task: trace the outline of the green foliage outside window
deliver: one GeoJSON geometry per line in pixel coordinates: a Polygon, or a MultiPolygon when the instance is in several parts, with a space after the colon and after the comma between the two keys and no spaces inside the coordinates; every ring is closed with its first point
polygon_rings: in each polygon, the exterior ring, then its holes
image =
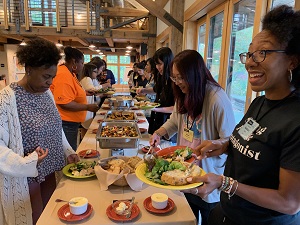
{"type": "Polygon", "coordinates": [[[84,63],[86,63],[90,62],[90,55],[84,55],[84,63]]]}
{"type": "Polygon", "coordinates": [[[106,60],[107,64],[117,64],[118,62],[118,56],[116,55],[107,55],[107,62],[106,60]]]}
{"type": "Polygon", "coordinates": [[[118,85],[118,79],[119,75],[118,70],[118,66],[112,65],[107,65],[107,69],[109,69],[113,72],[115,79],[115,80],[118,85]]]}
{"type": "Polygon", "coordinates": [[[130,56],[120,56],[120,64],[130,64],[130,56]]]}

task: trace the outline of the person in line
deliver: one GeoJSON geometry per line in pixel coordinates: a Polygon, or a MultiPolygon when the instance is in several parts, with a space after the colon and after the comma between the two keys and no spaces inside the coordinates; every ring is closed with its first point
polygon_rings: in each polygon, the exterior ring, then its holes
{"type": "Polygon", "coordinates": [[[56,187],[55,171],[60,171],[65,165],[65,157],[67,157],[67,163],[78,162],[78,157],[67,141],[62,128],[62,123],[51,92],[49,88],[56,73],[57,69],[57,65],[60,59],[60,53],[56,46],[51,42],[38,38],[29,40],[26,46],[19,46],[16,54],[19,64],[25,67],[25,75],[20,81],[10,84],[0,91],[0,173],[1,177],[0,186],[0,224],[5,225],[13,225],[22,224],[27,225],[36,224],[38,219],[56,187]]]}
{"type": "MultiPolygon", "coordinates": [[[[91,63],[88,63],[84,65],[82,73],[82,78],[80,81],[81,86],[82,84],[83,89],[91,94],[86,96],[87,102],[88,104],[92,104],[96,103],[98,97],[100,103],[100,99],[99,94],[96,93],[106,84],[100,85],[96,78],[99,71],[96,65],[95,65],[91,63]]],[[[83,133],[83,137],[92,122],[94,116],[94,112],[92,112],[88,111],[86,115],[85,121],[81,123],[82,127],[86,130],[83,133]]],[[[101,66],[100,69],[102,68],[101,66]]]]}
{"type": "MultiPolygon", "coordinates": [[[[172,52],[170,48],[166,47],[162,47],[155,52],[153,58],[155,62],[158,73],[157,81],[153,88],[156,94],[156,98],[154,102],[161,104],[159,107],[152,109],[151,114],[149,121],[149,129],[147,133],[152,134],[165,123],[172,113],[175,102],[174,103],[174,98],[172,86],[172,81],[170,78],[170,64],[174,57],[172,52]]],[[[176,142],[176,136],[173,136],[172,142],[176,142]]]]}
{"type": "Polygon", "coordinates": [[[131,88],[136,86],[136,80],[138,76],[137,69],[137,64],[139,63],[135,62],[133,65],[133,69],[131,71],[130,70],[128,83],[130,90],[131,88]]]}
{"type": "Polygon", "coordinates": [[[206,198],[215,189],[221,190],[221,201],[211,212],[209,219],[209,225],[226,225],[230,224],[249,225],[260,225],[264,224],[273,225],[300,225],[300,219],[300,131],[300,81],[300,11],[295,11],[289,6],[283,5],[275,8],[266,14],[262,22],[262,31],[256,35],[250,44],[248,52],[240,54],[240,58],[249,74],[249,80],[252,90],[256,92],[266,91],[264,95],[254,99],[244,117],[237,125],[228,140],[222,140],[204,141],[194,152],[202,158],[207,158],[227,153],[228,155],[225,167],[224,176],[210,173],[201,177],[187,178],[191,182],[205,182],[201,187],[191,189],[191,192],[196,193],[202,198],[206,198]]]}
{"type": "MultiPolygon", "coordinates": [[[[160,138],[164,136],[168,139],[177,132],[177,145],[183,146],[187,146],[193,149],[200,145],[205,140],[228,138],[233,130],[235,124],[233,111],[230,100],[225,92],[214,79],[209,71],[206,67],[202,57],[196,50],[185,50],[176,55],[171,64],[172,72],[170,79],[174,82],[173,87],[173,91],[175,99],[175,104],[173,112],[168,120],[157,130],[154,133],[150,139],[150,145],[156,145],[160,143],[160,138]]],[[[210,195],[203,199],[196,195],[187,193],[185,195],[199,223],[199,210],[202,218],[202,225],[207,225],[209,212],[220,200],[220,192],[216,190],[210,195]]],[[[204,159],[200,162],[200,166],[208,173],[223,174],[226,155],[224,154],[219,156],[204,159]]]]}
{"type": "Polygon", "coordinates": [[[156,93],[154,92],[153,88],[157,80],[157,78],[158,70],[157,70],[155,62],[153,58],[149,58],[146,60],[145,73],[146,78],[148,81],[145,88],[140,88],[136,90],[136,93],[139,95],[146,95],[152,103],[153,102],[154,102],[156,97],[156,93]]]}
{"type": "MultiPolygon", "coordinates": [[[[89,63],[91,63],[95,65],[96,65],[97,69],[97,74],[96,79],[94,79],[92,80],[94,84],[94,86],[99,86],[100,84],[99,79],[98,81],[98,76],[99,78],[101,74],[105,67],[104,61],[100,58],[100,57],[97,56],[93,57],[89,63]]],[[[103,83],[101,88],[103,88],[103,89],[111,87],[111,84],[109,83],[105,83],[104,85],[103,83]]]]}
{"type": "Polygon", "coordinates": [[[62,125],[68,141],[74,150],[78,149],[77,148],[77,144],[78,130],[80,123],[85,121],[87,111],[93,112],[97,112],[99,108],[97,104],[87,104],[86,94],[75,74],[80,74],[82,71],[84,59],[83,53],[77,49],[69,46],[64,48],[65,58],[65,63],[59,66],[58,65],[57,73],[50,88],[54,96],[55,101],[62,120],[62,125]]]}
{"type": "Polygon", "coordinates": [[[114,74],[113,73],[111,70],[107,69],[107,65],[106,61],[102,59],[102,60],[104,63],[104,68],[102,72],[101,74],[100,72],[100,77],[98,79],[99,83],[102,84],[108,83],[112,85],[116,83],[114,74]]]}
{"type": "Polygon", "coordinates": [[[148,82],[147,78],[146,80],[145,71],[146,61],[144,60],[140,62],[137,65],[137,71],[139,75],[137,79],[136,80],[136,86],[137,88],[141,87],[145,88],[145,87],[148,82]]]}

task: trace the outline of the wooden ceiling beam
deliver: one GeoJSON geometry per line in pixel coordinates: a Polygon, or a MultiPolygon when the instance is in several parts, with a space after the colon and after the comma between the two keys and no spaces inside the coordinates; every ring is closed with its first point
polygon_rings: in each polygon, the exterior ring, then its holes
{"type": "Polygon", "coordinates": [[[89,46],[90,43],[89,43],[81,38],[75,38],[74,41],[78,41],[80,43],[84,46],[89,46]]]}
{"type": "Polygon", "coordinates": [[[0,35],[4,38],[9,39],[7,38],[14,39],[20,41],[22,41],[23,38],[26,42],[25,38],[26,40],[26,38],[23,37],[19,34],[14,35],[4,34],[5,33],[1,31],[0,35]]]}
{"type": "Polygon", "coordinates": [[[0,36],[0,43],[7,43],[7,38],[2,36],[0,36]]]}
{"type": "Polygon", "coordinates": [[[112,47],[114,47],[114,43],[112,38],[106,38],[106,41],[111,48],[111,51],[114,52],[115,52],[115,48],[112,47]]]}
{"type": "Polygon", "coordinates": [[[148,13],[148,11],[144,10],[132,9],[116,7],[101,7],[101,11],[100,15],[103,16],[120,17],[137,17],[142,16],[148,13]]]}
{"type": "Polygon", "coordinates": [[[140,4],[134,0],[126,0],[126,1],[137,9],[140,10],[148,10],[140,4]]]}
{"type": "Polygon", "coordinates": [[[157,0],[157,2],[160,6],[160,7],[164,8],[169,1],[170,0],[157,0]]]}
{"type": "Polygon", "coordinates": [[[3,37],[8,35],[13,38],[21,41],[23,36],[27,37],[42,36],[71,37],[69,38],[75,39],[76,37],[81,38],[105,38],[128,39],[143,39],[147,40],[149,36],[155,35],[157,34],[150,34],[148,30],[134,30],[118,29],[114,29],[104,32],[103,35],[92,35],[87,33],[85,29],[76,29],[72,28],[62,27],[60,33],[57,33],[55,27],[31,27],[31,32],[25,31],[25,28],[23,27],[20,28],[20,33],[18,34],[15,26],[11,26],[9,30],[2,30],[3,37]]]}
{"type": "Polygon", "coordinates": [[[173,26],[177,28],[182,34],[183,31],[183,25],[180,23],[175,19],[163,8],[157,3],[152,1],[146,0],[135,0],[147,9],[150,13],[158,18],[162,21],[169,26],[173,26]]]}

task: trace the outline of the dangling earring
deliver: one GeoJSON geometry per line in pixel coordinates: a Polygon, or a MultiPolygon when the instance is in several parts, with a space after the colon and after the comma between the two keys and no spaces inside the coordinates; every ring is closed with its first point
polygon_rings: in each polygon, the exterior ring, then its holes
{"type": "Polygon", "coordinates": [[[72,66],[72,71],[76,71],[77,70],[77,66],[75,65],[72,66]],[[75,66],[75,67],[74,68],[74,66],[75,66]]]}
{"type": "Polygon", "coordinates": [[[292,75],[292,70],[290,68],[289,73],[290,73],[289,80],[291,82],[292,82],[293,74],[292,75]]]}

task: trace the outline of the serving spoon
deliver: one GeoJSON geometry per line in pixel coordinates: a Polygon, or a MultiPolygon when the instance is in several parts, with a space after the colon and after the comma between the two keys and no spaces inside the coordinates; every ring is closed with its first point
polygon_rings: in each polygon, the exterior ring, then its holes
{"type": "Polygon", "coordinates": [[[127,213],[126,218],[130,218],[132,213],[132,208],[134,203],[135,197],[133,196],[130,203],[128,210],[128,215],[127,213]]]}
{"type": "Polygon", "coordinates": [[[67,202],[71,204],[75,204],[78,202],[74,201],[68,201],[61,199],[56,199],[55,202],[67,202]]]}

